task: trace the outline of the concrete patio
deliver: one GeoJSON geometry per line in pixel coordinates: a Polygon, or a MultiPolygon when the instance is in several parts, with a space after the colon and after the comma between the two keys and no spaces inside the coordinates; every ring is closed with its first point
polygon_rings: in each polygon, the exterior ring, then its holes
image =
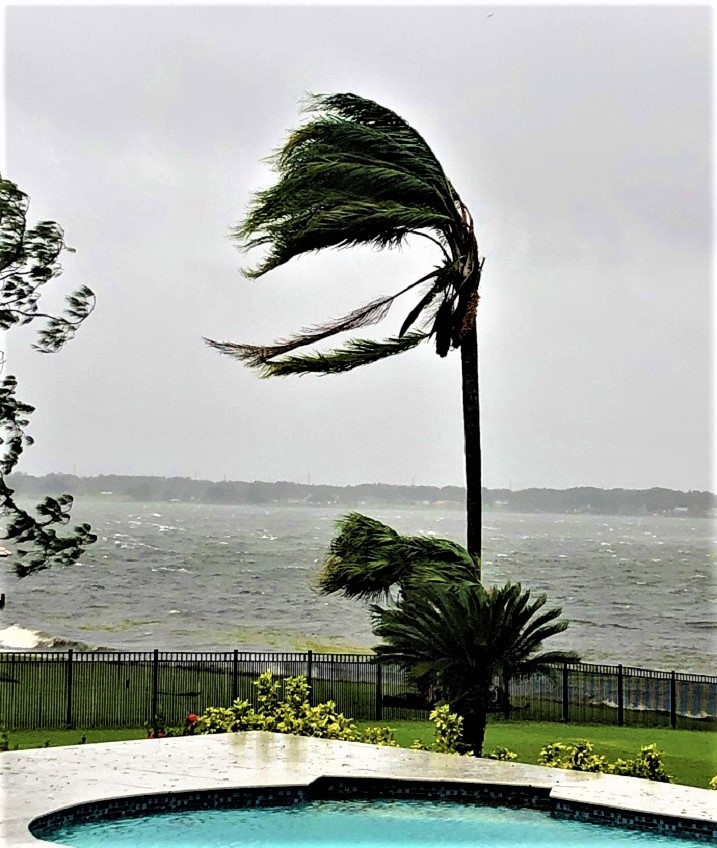
{"type": "Polygon", "coordinates": [[[551,799],[572,804],[611,808],[626,813],[712,823],[712,835],[717,837],[717,792],[609,775],[580,773],[509,762],[467,758],[402,749],[259,732],[244,733],[121,742],[10,752],[0,754],[0,777],[2,788],[2,822],[0,844],[13,848],[48,848],[55,843],[35,839],[27,828],[32,820],[52,811],[106,799],[171,792],[224,789],[235,787],[307,786],[320,777],[364,777],[528,787],[549,791],[551,799]]]}

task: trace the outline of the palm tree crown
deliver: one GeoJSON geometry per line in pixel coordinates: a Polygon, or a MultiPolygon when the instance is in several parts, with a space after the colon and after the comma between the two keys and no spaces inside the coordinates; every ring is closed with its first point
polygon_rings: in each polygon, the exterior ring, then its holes
{"type": "Polygon", "coordinates": [[[303,329],[268,346],[206,340],[210,346],[259,370],[262,377],[340,373],[404,352],[431,338],[440,357],[455,347],[461,350],[467,498],[468,549],[480,571],[481,537],[481,467],[476,314],[482,265],[471,216],[425,139],[399,115],[375,102],[351,93],[313,96],[308,104],[309,120],[293,132],[270,160],[279,176],[276,184],[256,194],[245,219],[232,233],[242,249],[266,248],[265,258],[244,274],[255,279],[299,256],[331,247],[366,245],[381,248],[398,247],[413,235],[431,240],[440,252],[440,261],[430,271],[393,294],[382,296],[338,318],[303,329]],[[414,290],[418,296],[396,335],[378,341],[357,337],[330,351],[317,351],[313,346],[342,333],[381,322],[397,298],[414,290]]]}
{"type": "Polygon", "coordinates": [[[248,277],[257,278],[297,256],[329,247],[368,245],[381,248],[400,246],[411,234],[431,239],[440,249],[443,261],[430,272],[392,295],[381,297],[340,318],[303,330],[268,347],[207,340],[212,347],[261,370],[263,376],[341,372],[410,349],[431,335],[441,356],[457,346],[475,318],[479,258],[471,217],[426,141],[403,118],[379,104],[350,93],[312,97],[309,108],[316,116],[295,131],[271,160],[280,178],[275,185],[256,194],[245,221],[232,232],[243,248],[268,247],[268,254],[255,268],[244,271],[248,277]],[[374,324],[385,317],[396,298],[423,285],[420,298],[407,315],[398,336],[380,342],[353,340],[333,352],[288,356],[293,351],[341,333],[374,324]],[[424,331],[407,332],[421,316],[428,319],[424,331]]]}
{"type": "Polygon", "coordinates": [[[567,629],[568,621],[558,619],[562,612],[560,607],[544,610],[547,598],[543,593],[532,600],[530,590],[523,591],[520,583],[508,583],[504,586],[487,589],[477,582],[452,583],[437,580],[422,585],[420,591],[406,593],[396,604],[388,608],[373,605],[373,630],[384,642],[374,649],[381,661],[401,664],[422,689],[430,684],[437,685],[457,712],[464,717],[463,737],[468,748],[480,755],[482,748],[493,682],[497,678],[505,682],[546,670],[554,662],[576,662],[579,658],[573,651],[541,651],[543,641],[567,629]]]}

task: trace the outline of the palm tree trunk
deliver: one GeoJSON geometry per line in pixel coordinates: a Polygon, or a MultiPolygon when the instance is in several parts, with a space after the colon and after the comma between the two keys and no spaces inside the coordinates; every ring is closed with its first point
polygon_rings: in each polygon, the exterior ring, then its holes
{"type": "Polygon", "coordinates": [[[466,710],[463,716],[463,722],[461,738],[464,745],[469,750],[477,757],[482,757],[483,747],[487,722],[487,712],[483,706],[479,706],[470,710],[466,710]]]}
{"type": "Polygon", "coordinates": [[[510,677],[505,671],[502,675],[502,702],[501,706],[506,719],[510,718],[511,707],[510,696],[510,677]]]}
{"type": "Polygon", "coordinates": [[[465,458],[467,529],[467,548],[476,563],[477,575],[479,582],[481,578],[482,521],[482,466],[481,447],[477,336],[476,321],[466,333],[461,340],[462,390],[465,458]]]}

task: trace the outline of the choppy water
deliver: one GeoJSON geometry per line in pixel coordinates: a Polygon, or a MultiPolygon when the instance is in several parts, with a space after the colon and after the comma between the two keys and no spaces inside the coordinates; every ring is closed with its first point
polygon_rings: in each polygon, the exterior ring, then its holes
{"type": "MultiPolygon", "coordinates": [[[[7,606],[0,614],[0,639],[17,640],[18,628],[117,649],[220,650],[238,649],[333,650],[371,647],[374,643],[367,609],[359,603],[320,595],[315,586],[316,573],[341,511],[327,507],[226,506],[176,503],[144,504],[76,500],[74,519],[90,522],[100,538],[78,565],[67,569],[47,571],[18,582],[6,562],[2,588],[7,594],[7,606]]],[[[484,577],[487,584],[519,579],[525,587],[548,593],[548,600],[561,605],[572,625],[552,643],[580,651],[583,660],[717,674],[717,591],[714,578],[715,526],[710,520],[685,517],[614,517],[574,515],[489,513],[484,516],[484,577]]],[[[405,533],[422,533],[464,540],[464,514],[457,509],[366,509],[368,513],[405,533]]]]}

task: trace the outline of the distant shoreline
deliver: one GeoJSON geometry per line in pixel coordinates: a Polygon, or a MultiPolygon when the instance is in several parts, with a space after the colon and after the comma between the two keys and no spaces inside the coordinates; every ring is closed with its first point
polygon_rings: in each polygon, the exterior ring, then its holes
{"type": "MultiPolygon", "coordinates": [[[[351,486],[338,486],[280,481],[213,481],[179,477],[172,478],[143,476],[106,475],[83,477],[70,474],[52,474],[41,476],[14,474],[7,480],[19,497],[38,498],[65,493],[77,496],[108,501],[156,503],[172,502],[223,505],[307,506],[334,507],[345,510],[403,506],[451,509],[464,509],[466,492],[462,487],[408,486],[376,483],[351,486]]],[[[493,512],[607,515],[662,515],[690,517],[717,517],[717,498],[714,493],[697,491],[686,492],[663,488],[639,490],[574,487],[566,489],[532,488],[515,491],[508,489],[483,489],[484,510],[493,512]]]]}

